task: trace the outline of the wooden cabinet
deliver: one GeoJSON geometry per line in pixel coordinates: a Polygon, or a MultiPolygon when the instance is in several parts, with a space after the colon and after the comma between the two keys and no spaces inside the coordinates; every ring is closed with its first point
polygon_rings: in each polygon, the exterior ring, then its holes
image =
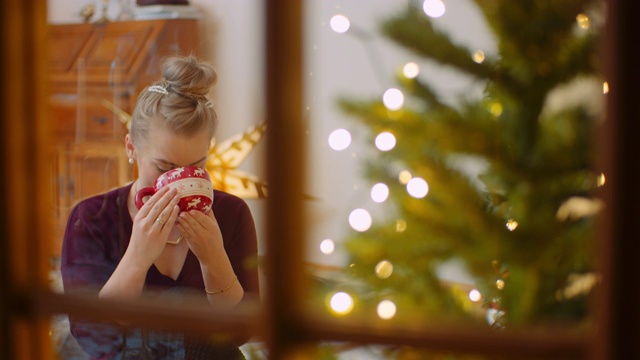
{"type": "Polygon", "coordinates": [[[55,238],[54,257],[59,254],[69,212],[79,200],[125,184],[134,178],[135,170],[130,166],[125,152],[124,141],[127,129],[118,117],[105,106],[105,100],[131,114],[139,92],[160,76],[160,63],[165,56],[173,54],[198,54],[197,20],[181,19],[175,20],[129,21],[100,24],[84,24],[50,25],[49,79],[50,83],[49,119],[52,123],[54,142],[52,169],[55,238]]]}

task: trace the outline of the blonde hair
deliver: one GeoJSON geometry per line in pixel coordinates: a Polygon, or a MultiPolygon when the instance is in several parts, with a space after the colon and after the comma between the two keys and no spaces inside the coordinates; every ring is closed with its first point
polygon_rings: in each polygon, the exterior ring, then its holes
{"type": "Polygon", "coordinates": [[[173,56],[165,59],[162,65],[162,78],[143,90],[138,97],[132,116],[130,131],[131,138],[134,143],[141,139],[146,139],[153,120],[163,121],[175,134],[189,136],[204,131],[209,131],[212,138],[217,126],[217,116],[212,104],[207,95],[217,80],[217,73],[211,65],[199,61],[193,56],[173,56]]]}

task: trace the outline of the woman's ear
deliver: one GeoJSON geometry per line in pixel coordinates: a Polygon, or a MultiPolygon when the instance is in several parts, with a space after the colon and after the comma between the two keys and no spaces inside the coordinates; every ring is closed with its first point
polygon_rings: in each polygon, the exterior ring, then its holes
{"type": "Polygon", "coordinates": [[[125,148],[127,156],[130,159],[136,160],[136,152],[135,147],[131,140],[130,134],[125,135],[125,148]]]}

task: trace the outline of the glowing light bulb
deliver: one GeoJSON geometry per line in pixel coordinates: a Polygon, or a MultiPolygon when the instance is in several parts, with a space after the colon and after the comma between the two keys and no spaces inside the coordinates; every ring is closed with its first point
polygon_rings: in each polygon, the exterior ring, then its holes
{"type": "Polygon", "coordinates": [[[354,210],[350,213],[348,221],[350,225],[355,231],[362,232],[367,231],[371,227],[372,221],[371,215],[364,209],[359,208],[354,210]]]}
{"type": "Polygon", "coordinates": [[[341,151],[345,149],[350,145],[351,141],[351,136],[350,132],[345,129],[336,129],[329,135],[328,140],[329,145],[332,149],[337,151],[341,151]]]}
{"type": "Polygon", "coordinates": [[[406,78],[410,78],[411,79],[415,78],[419,75],[420,69],[418,65],[414,62],[409,62],[404,65],[403,69],[403,73],[406,78]]]}
{"type": "Polygon", "coordinates": [[[427,183],[424,179],[418,177],[414,177],[406,185],[408,193],[415,198],[422,198],[426,196],[429,190],[429,187],[427,183]]]}
{"type": "Polygon", "coordinates": [[[581,13],[576,16],[576,20],[578,24],[579,27],[583,29],[587,29],[590,28],[590,21],[589,17],[585,14],[581,13]]]}
{"type": "Polygon", "coordinates": [[[496,285],[497,289],[501,290],[504,289],[505,284],[504,280],[500,279],[499,279],[496,281],[496,285]]]}
{"type": "Polygon", "coordinates": [[[513,219],[509,219],[506,224],[506,228],[507,227],[509,231],[513,231],[518,227],[518,223],[517,221],[513,219]]]}
{"type": "Polygon", "coordinates": [[[335,248],[335,244],[333,240],[329,239],[324,239],[320,244],[320,251],[324,254],[328,255],[333,253],[335,248]]]}
{"type": "Polygon", "coordinates": [[[337,33],[345,33],[350,27],[350,22],[349,20],[346,16],[342,15],[334,15],[330,20],[330,26],[333,31],[337,33]]]}
{"type": "Polygon", "coordinates": [[[383,183],[377,183],[372,187],[371,192],[371,196],[372,200],[378,203],[381,203],[385,201],[388,197],[389,193],[389,189],[387,185],[383,183]]]}
{"type": "Polygon", "coordinates": [[[473,302],[477,302],[481,300],[482,296],[480,292],[476,289],[472,289],[469,293],[469,299],[473,302]]]}
{"type": "Polygon", "coordinates": [[[603,84],[603,94],[608,94],[609,90],[609,86],[608,82],[605,81],[603,84]]]}
{"type": "Polygon", "coordinates": [[[396,219],[396,231],[399,232],[403,232],[406,230],[407,226],[407,225],[406,221],[402,219],[398,219],[397,221],[396,219]]]}
{"type": "Polygon", "coordinates": [[[344,292],[337,292],[331,297],[330,302],[330,306],[331,310],[337,314],[342,315],[348,314],[354,308],[354,303],[352,297],[348,294],[344,292]]]}
{"type": "Polygon", "coordinates": [[[444,3],[440,0],[425,0],[423,3],[423,10],[428,17],[436,18],[442,16],[445,12],[445,7],[444,3]]]}
{"type": "Polygon", "coordinates": [[[375,273],[378,278],[382,279],[386,279],[390,277],[392,275],[393,271],[393,264],[386,260],[382,260],[376,265],[375,269],[375,273]]]}
{"type": "Polygon", "coordinates": [[[388,132],[382,132],[377,136],[375,140],[375,144],[378,149],[382,151],[388,151],[394,148],[396,144],[396,139],[394,135],[392,133],[388,132]]]}
{"type": "Polygon", "coordinates": [[[389,300],[383,300],[378,304],[377,309],[377,313],[380,318],[384,320],[392,319],[395,315],[397,310],[395,303],[389,300]]]}
{"type": "Polygon", "coordinates": [[[402,170],[399,174],[399,182],[404,185],[406,185],[412,178],[412,174],[407,170],[402,170]]]}
{"type": "Polygon", "coordinates": [[[401,109],[404,103],[404,96],[402,92],[398,89],[394,88],[390,88],[385,91],[383,95],[383,103],[387,109],[392,110],[392,111],[401,109]]]}
{"type": "Polygon", "coordinates": [[[478,50],[473,53],[472,58],[473,61],[479,64],[483,63],[485,59],[485,55],[483,51],[482,50],[478,50]]]}

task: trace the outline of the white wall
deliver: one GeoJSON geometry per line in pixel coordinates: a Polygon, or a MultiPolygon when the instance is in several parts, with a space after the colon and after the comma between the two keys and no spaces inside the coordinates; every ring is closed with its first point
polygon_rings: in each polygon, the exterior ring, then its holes
{"type": "MultiPolygon", "coordinates": [[[[377,35],[379,21],[406,6],[408,0],[306,0],[305,36],[306,66],[304,77],[306,89],[305,122],[307,127],[308,159],[308,193],[318,199],[307,202],[310,218],[308,229],[308,258],[316,262],[341,265],[345,258],[338,253],[326,255],[319,253],[318,244],[327,237],[338,242],[349,230],[346,216],[356,207],[365,207],[375,215],[384,213],[386,205],[373,203],[369,198],[369,182],[359,176],[361,156],[371,148],[370,140],[354,127],[354,123],[337,109],[336,100],[340,94],[363,98],[380,96],[385,89],[394,86],[394,75],[400,66],[417,58],[377,35]],[[372,41],[365,41],[354,35],[354,30],[340,35],[330,30],[328,23],[334,14],[343,14],[350,18],[351,26],[374,36],[372,41]],[[326,140],[330,132],[341,126],[353,131],[354,141],[348,149],[340,152],[329,149],[326,140]]],[[[201,33],[203,56],[216,65],[220,78],[217,91],[214,95],[221,121],[218,140],[240,132],[263,119],[263,24],[260,0],[191,0],[191,4],[201,8],[203,15],[201,33]]],[[[481,49],[487,53],[495,52],[493,42],[479,14],[469,0],[445,1],[447,11],[444,16],[435,20],[436,25],[446,29],[458,41],[473,49],[481,49]]],[[[421,63],[422,75],[435,84],[438,90],[445,91],[452,101],[460,93],[478,93],[483,84],[472,84],[469,79],[430,63],[421,63]]],[[[49,0],[50,22],[78,22],[77,10],[85,4],[96,0],[49,0]]],[[[262,143],[241,168],[265,177],[260,154],[266,150],[262,143]]],[[[248,201],[257,220],[259,232],[264,234],[264,201],[248,201]]],[[[117,1],[112,1],[113,15],[117,14],[117,1]]]]}

